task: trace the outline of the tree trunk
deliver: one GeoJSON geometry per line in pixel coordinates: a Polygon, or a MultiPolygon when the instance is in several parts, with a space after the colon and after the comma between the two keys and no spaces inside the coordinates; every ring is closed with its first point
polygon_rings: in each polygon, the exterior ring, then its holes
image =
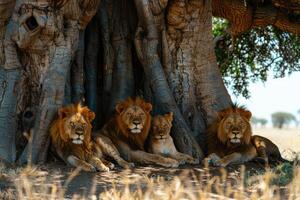
{"type": "MultiPolygon", "coordinates": [[[[284,9],[289,9],[293,12],[300,11],[283,1],[267,1],[260,6],[257,0],[245,5],[244,1],[194,0],[103,0],[98,10],[98,0],[61,0],[58,7],[52,7],[45,23],[36,14],[37,20],[30,25],[38,24],[41,28],[33,33],[28,33],[22,28],[24,17],[21,11],[24,0],[17,1],[14,14],[7,28],[5,28],[15,1],[0,0],[0,12],[3,4],[8,8],[6,13],[0,16],[0,61],[1,65],[0,76],[0,134],[3,139],[0,143],[0,157],[12,163],[16,157],[14,141],[18,133],[22,132],[20,117],[28,107],[37,106],[36,118],[33,129],[32,155],[27,145],[19,160],[23,163],[30,154],[33,162],[45,160],[47,151],[43,151],[49,142],[47,129],[59,107],[65,102],[77,102],[86,100],[87,105],[97,113],[97,119],[94,124],[95,129],[100,128],[112,116],[116,103],[130,96],[139,95],[152,102],[154,109],[153,115],[174,112],[174,122],[172,132],[175,144],[179,151],[184,152],[202,159],[206,150],[205,129],[215,118],[218,111],[230,105],[231,100],[225,87],[216,62],[212,33],[212,14],[227,18],[232,22],[230,32],[235,36],[254,26],[265,26],[271,24],[279,28],[299,34],[300,27],[299,22],[289,20],[292,13],[286,14],[284,9]],[[5,62],[1,48],[5,39],[5,62]],[[85,31],[85,27],[93,15],[95,16],[85,31]],[[55,10],[55,15],[50,13],[55,10]]],[[[42,7],[43,1],[39,1],[35,6],[42,7]]]]}

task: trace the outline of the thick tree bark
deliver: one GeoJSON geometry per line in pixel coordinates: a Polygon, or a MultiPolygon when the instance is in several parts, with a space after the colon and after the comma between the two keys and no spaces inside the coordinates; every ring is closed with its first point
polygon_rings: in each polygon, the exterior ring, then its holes
{"type": "Polygon", "coordinates": [[[99,0],[57,0],[50,4],[47,0],[32,1],[18,0],[16,4],[14,0],[0,0],[0,137],[0,158],[13,163],[16,158],[16,150],[15,138],[25,129],[32,129],[32,145],[27,145],[18,161],[22,164],[30,158],[34,163],[45,161],[49,143],[48,128],[59,107],[66,103],[82,101],[86,100],[87,104],[98,115],[93,127],[100,128],[112,114],[116,103],[130,96],[141,95],[154,104],[154,115],[172,111],[174,115],[172,134],[175,144],[179,151],[190,154],[201,159],[205,150],[205,128],[216,118],[216,112],[230,105],[231,101],[217,66],[212,35],[212,14],[229,19],[231,23],[230,32],[234,36],[256,26],[273,25],[284,30],[299,34],[300,26],[299,21],[290,19],[300,10],[300,3],[296,0],[251,1],[235,0],[188,0],[104,0],[98,11],[99,0]],[[34,115],[29,122],[24,121],[25,112],[35,107],[34,115]],[[85,32],[85,27],[95,14],[96,15],[85,32]],[[14,13],[10,20],[13,9],[14,13]],[[286,10],[290,10],[288,15],[286,10]]]}
{"type": "Polygon", "coordinates": [[[194,156],[194,157],[202,159],[203,153],[201,149],[198,144],[193,137],[190,130],[185,121],[177,105],[170,89],[164,73],[159,54],[160,35],[161,33],[158,28],[159,28],[155,22],[155,18],[154,13],[151,9],[149,0],[135,0],[137,10],[140,21],[139,22],[139,27],[137,33],[136,45],[140,56],[139,56],[144,68],[145,74],[152,92],[153,100],[159,111],[166,113],[171,111],[174,113],[173,136],[175,139],[176,146],[182,151],[189,154],[194,156]]]}
{"type": "Polygon", "coordinates": [[[17,131],[18,125],[18,120],[15,110],[16,112],[17,90],[16,92],[17,87],[17,83],[20,77],[20,70],[16,69],[10,70],[6,70],[0,67],[0,111],[1,109],[0,116],[0,131],[1,135],[0,146],[0,156],[1,160],[4,160],[10,163],[14,162],[16,158],[16,152],[15,135],[17,131]]]}
{"type": "Polygon", "coordinates": [[[167,29],[166,36],[167,42],[166,47],[170,53],[165,69],[167,77],[177,103],[186,120],[192,129],[195,136],[201,147],[205,149],[205,133],[206,125],[211,123],[216,116],[216,112],[228,106],[231,102],[230,98],[224,86],[221,75],[217,66],[216,59],[214,53],[212,33],[212,24],[211,1],[194,1],[184,2],[179,0],[175,0],[169,7],[167,18],[167,29]]]}

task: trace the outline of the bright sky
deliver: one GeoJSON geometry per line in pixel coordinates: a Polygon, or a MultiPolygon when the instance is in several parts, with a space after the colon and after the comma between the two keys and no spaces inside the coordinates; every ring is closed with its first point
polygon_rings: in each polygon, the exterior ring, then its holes
{"type": "Polygon", "coordinates": [[[260,118],[264,118],[268,120],[268,124],[270,125],[271,119],[271,114],[278,111],[289,112],[293,114],[300,120],[300,116],[297,112],[300,108],[300,72],[294,72],[289,76],[282,78],[274,79],[270,76],[266,83],[256,82],[258,83],[251,83],[249,89],[251,96],[248,100],[242,97],[235,97],[229,89],[233,102],[237,102],[240,104],[245,105],[252,112],[253,116],[260,118]]]}

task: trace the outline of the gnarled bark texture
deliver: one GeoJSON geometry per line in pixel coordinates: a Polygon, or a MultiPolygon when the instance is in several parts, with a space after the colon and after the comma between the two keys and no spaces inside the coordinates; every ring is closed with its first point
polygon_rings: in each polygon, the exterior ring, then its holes
{"type": "Polygon", "coordinates": [[[154,115],[172,111],[174,115],[172,134],[175,144],[179,151],[187,153],[201,159],[205,152],[205,128],[216,118],[216,112],[230,105],[231,100],[223,83],[216,60],[212,35],[212,15],[227,18],[231,24],[229,32],[234,36],[244,32],[255,26],[273,25],[283,30],[300,34],[300,24],[298,19],[300,10],[300,2],[296,0],[283,1],[279,0],[266,1],[254,0],[249,1],[235,0],[103,0],[100,5],[100,0],[17,0],[0,0],[0,158],[9,162],[18,161],[23,164],[29,159],[36,163],[45,161],[49,143],[48,128],[59,107],[65,104],[80,101],[87,104],[98,115],[93,128],[98,129],[112,116],[116,103],[130,96],[142,96],[154,105],[154,115]],[[32,144],[25,147],[21,153],[15,151],[23,131],[30,131],[32,144]]]}

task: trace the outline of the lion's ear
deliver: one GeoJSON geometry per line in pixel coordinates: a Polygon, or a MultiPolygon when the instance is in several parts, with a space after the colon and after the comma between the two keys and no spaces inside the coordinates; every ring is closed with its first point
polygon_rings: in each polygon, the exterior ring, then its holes
{"type": "Polygon", "coordinates": [[[143,109],[147,112],[151,112],[152,110],[152,104],[150,103],[146,103],[146,101],[143,105],[143,109]]]}
{"type": "Polygon", "coordinates": [[[164,115],[170,124],[171,122],[172,124],[173,118],[173,112],[170,112],[164,115]]]}
{"type": "Polygon", "coordinates": [[[125,108],[124,104],[122,103],[118,103],[115,107],[116,112],[120,114],[121,113],[122,113],[125,108]]]}
{"type": "Polygon", "coordinates": [[[217,115],[218,120],[222,120],[227,114],[227,112],[225,111],[221,111],[219,112],[218,113],[218,117],[217,115]]]}
{"type": "Polygon", "coordinates": [[[252,113],[250,111],[246,110],[244,110],[243,113],[244,117],[245,116],[249,121],[252,116],[252,113]]]}
{"type": "Polygon", "coordinates": [[[95,119],[95,113],[88,108],[86,107],[85,106],[82,110],[82,112],[81,112],[83,116],[91,122],[95,119]]]}
{"type": "Polygon", "coordinates": [[[60,107],[62,108],[59,108],[58,113],[59,118],[62,119],[63,119],[68,116],[69,111],[70,110],[64,107],[60,107]]]}

